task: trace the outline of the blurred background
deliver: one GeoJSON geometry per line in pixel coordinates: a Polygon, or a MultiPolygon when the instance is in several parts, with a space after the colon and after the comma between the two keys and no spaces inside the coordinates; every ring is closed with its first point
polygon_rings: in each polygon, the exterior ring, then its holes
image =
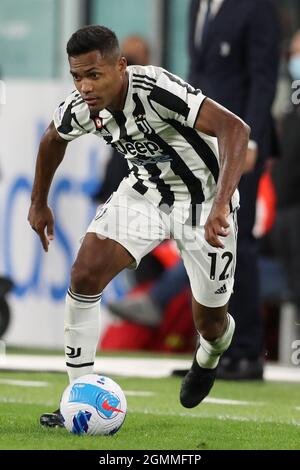
{"type": "MultiPolygon", "coordinates": [[[[0,100],[0,277],[0,333],[8,346],[63,348],[63,315],[65,294],[69,284],[69,272],[79,246],[79,241],[94,213],[97,200],[95,196],[101,189],[110,152],[101,140],[93,136],[85,137],[69,144],[66,157],[54,180],[49,201],[56,217],[55,238],[47,255],[43,253],[38,238],[26,222],[37,150],[40,138],[50,121],[55,108],[74,87],[69,75],[65,45],[71,34],[85,24],[102,24],[115,31],[121,42],[129,36],[136,35],[145,40],[149,46],[151,64],[162,66],[187,80],[189,66],[188,41],[188,16],[189,0],[58,0],[0,0],[0,65],[1,77],[0,100]]],[[[297,308],[290,290],[280,255],[273,240],[272,230],[276,224],[276,193],[271,178],[273,170],[267,168],[266,179],[258,194],[258,206],[255,236],[260,239],[260,253],[261,313],[264,323],[265,349],[267,359],[290,363],[292,341],[297,339],[297,308]]],[[[183,281],[183,288],[176,302],[172,298],[165,307],[166,320],[163,325],[127,325],[126,336],[133,338],[128,344],[119,342],[122,321],[115,319],[104,306],[122,297],[129,291],[148,288],[149,284],[178,262],[177,255],[169,245],[164,252],[155,253],[145,266],[141,276],[123,273],[106,288],[103,303],[102,347],[151,349],[176,352],[193,350],[194,336],[192,324],[180,325],[178,319],[183,310],[189,317],[189,296],[183,281]]],[[[276,4],[279,14],[281,28],[279,77],[272,111],[280,141],[285,116],[291,104],[291,78],[288,68],[289,53],[291,40],[300,27],[300,2],[296,0],[277,0],[276,4]]]]}

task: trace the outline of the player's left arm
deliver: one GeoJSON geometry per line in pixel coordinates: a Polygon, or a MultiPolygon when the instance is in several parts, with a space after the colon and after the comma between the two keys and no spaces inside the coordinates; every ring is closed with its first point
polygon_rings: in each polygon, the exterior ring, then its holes
{"type": "Polygon", "coordinates": [[[194,127],[201,132],[211,136],[217,137],[219,150],[220,170],[217,186],[217,190],[211,211],[205,225],[205,240],[214,247],[225,248],[219,237],[223,237],[228,235],[228,230],[229,225],[227,220],[230,210],[230,200],[238,184],[244,169],[249,138],[250,132],[249,126],[237,116],[232,113],[225,108],[208,98],[206,98],[201,105],[194,127]]]}

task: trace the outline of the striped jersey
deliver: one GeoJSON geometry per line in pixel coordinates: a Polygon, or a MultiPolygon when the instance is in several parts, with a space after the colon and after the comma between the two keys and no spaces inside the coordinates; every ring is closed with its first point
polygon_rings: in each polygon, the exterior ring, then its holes
{"type": "MultiPolygon", "coordinates": [[[[164,210],[167,206],[181,222],[185,222],[204,201],[209,202],[214,197],[219,173],[219,160],[217,139],[194,129],[199,110],[205,98],[201,91],[194,88],[178,77],[159,67],[134,65],[127,67],[129,79],[127,94],[123,110],[114,112],[104,109],[95,115],[91,113],[88,107],[77,90],[73,91],[57,109],[54,115],[54,124],[60,136],[69,141],[88,133],[101,137],[127,159],[130,171],[127,181],[136,191],[164,210]]],[[[232,210],[238,205],[238,192],[236,191],[231,202],[232,210]]]]}

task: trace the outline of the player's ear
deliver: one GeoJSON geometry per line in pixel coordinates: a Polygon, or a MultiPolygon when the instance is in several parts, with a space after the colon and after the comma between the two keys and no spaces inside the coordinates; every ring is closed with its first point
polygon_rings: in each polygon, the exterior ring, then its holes
{"type": "Polygon", "coordinates": [[[125,72],[127,65],[127,61],[125,57],[121,56],[118,61],[118,67],[120,72],[125,72]]]}

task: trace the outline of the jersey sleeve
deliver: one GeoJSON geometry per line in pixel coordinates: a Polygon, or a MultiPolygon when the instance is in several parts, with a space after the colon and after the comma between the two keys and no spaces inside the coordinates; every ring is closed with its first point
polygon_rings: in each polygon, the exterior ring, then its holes
{"type": "Polygon", "coordinates": [[[177,76],[170,73],[162,69],[162,71],[158,78],[154,87],[149,97],[154,108],[163,119],[173,119],[180,122],[182,125],[193,128],[197,118],[200,107],[207,96],[202,94],[201,90],[194,88],[177,76]]]}
{"type": "Polygon", "coordinates": [[[92,131],[93,126],[88,108],[86,104],[78,93],[74,92],[68,96],[65,101],[60,104],[55,111],[53,117],[54,124],[59,135],[66,140],[70,141],[92,131]]]}

